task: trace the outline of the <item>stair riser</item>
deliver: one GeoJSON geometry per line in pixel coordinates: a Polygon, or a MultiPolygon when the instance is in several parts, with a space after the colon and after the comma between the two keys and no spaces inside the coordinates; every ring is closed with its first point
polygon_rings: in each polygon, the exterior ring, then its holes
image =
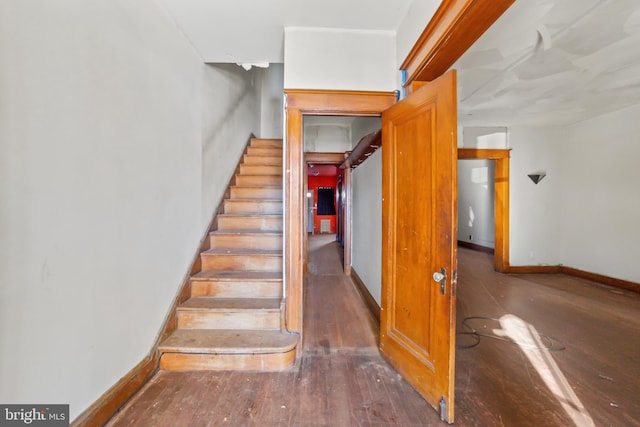
{"type": "Polygon", "coordinates": [[[282,187],[282,176],[278,175],[236,175],[236,184],[239,186],[256,186],[265,185],[274,186],[278,186],[282,187]]]}
{"type": "Polygon", "coordinates": [[[283,240],[282,236],[274,235],[264,235],[266,236],[251,234],[243,235],[233,234],[225,235],[212,233],[210,236],[210,245],[212,249],[249,249],[272,250],[277,250],[282,249],[283,240]]]}
{"type": "Polygon", "coordinates": [[[282,189],[277,187],[273,188],[265,187],[267,188],[255,187],[235,187],[231,189],[231,198],[234,199],[282,199],[282,189]]]}
{"type": "Polygon", "coordinates": [[[282,298],[282,282],[267,282],[245,281],[230,282],[212,281],[192,281],[191,286],[191,297],[201,297],[208,296],[222,298],[282,298]]]}
{"type": "Polygon", "coordinates": [[[160,360],[160,369],[165,370],[232,370],[255,371],[280,371],[292,366],[295,362],[296,351],[294,349],[285,353],[265,354],[239,354],[235,355],[223,354],[194,354],[164,353],[160,360]]]}
{"type": "Polygon", "coordinates": [[[272,214],[281,215],[283,211],[283,205],[282,201],[264,201],[226,200],[224,204],[224,212],[228,214],[272,214]]]}
{"type": "Polygon", "coordinates": [[[202,311],[182,311],[178,310],[178,328],[185,329],[216,329],[269,330],[276,330],[280,328],[280,310],[249,310],[227,311],[216,311],[212,310],[202,311]]]}
{"type": "Polygon", "coordinates": [[[282,231],[283,226],[281,217],[262,217],[258,216],[254,217],[246,217],[240,216],[240,217],[218,216],[218,228],[220,231],[229,230],[250,230],[273,231],[282,231]]]}
{"type": "Polygon", "coordinates": [[[249,165],[273,165],[282,166],[283,160],[281,156],[276,157],[274,156],[265,156],[245,155],[244,158],[243,163],[249,165]]]}
{"type": "Polygon", "coordinates": [[[282,179],[281,174],[282,176],[282,166],[257,165],[240,165],[240,173],[243,175],[276,175],[280,176],[280,180],[282,179]]]}
{"type": "Polygon", "coordinates": [[[282,272],[282,256],[270,255],[262,255],[258,254],[254,255],[216,254],[208,254],[204,253],[201,255],[202,263],[202,270],[224,271],[228,270],[239,271],[257,271],[282,272]]]}
{"type": "Polygon", "coordinates": [[[282,152],[283,152],[282,148],[274,147],[255,147],[249,146],[247,150],[247,155],[254,156],[264,156],[275,157],[282,156],[282,152]]]}
{"type": "Polygon", "coordinates": [[[279,139],[259,139],[255,138],[257,139],[252,139],[249,145],[250,147],[263,148],[278,148],[282,149],[283,145],[283,141],[279,139]]]}

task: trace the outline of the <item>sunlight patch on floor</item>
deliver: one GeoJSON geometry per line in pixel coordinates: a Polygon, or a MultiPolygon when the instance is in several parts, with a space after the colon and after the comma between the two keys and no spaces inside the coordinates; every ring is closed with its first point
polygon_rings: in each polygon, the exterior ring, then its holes
{"type": "Polygon", "coordinates": [[[512,314],[506,314],[499,319],[502,329],[493,331],[497,335],[509,338],[519,346],[529,361],[536,370],[548,388],[553,393],[576,426],[583,427],[595,426],[593,420],[556,363],[550,352],[546,347],[536,329],[530,324],[512,314]]]}

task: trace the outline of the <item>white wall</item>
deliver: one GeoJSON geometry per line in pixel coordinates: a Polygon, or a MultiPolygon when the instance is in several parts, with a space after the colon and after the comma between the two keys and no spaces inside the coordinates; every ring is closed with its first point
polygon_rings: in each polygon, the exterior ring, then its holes
{"type": "Polygon", "coordinates": [[[495,248],[495,213],[494,209],[495,193],[495,165],[493,160],[481,159],[458,160],[458,240],[476,244],[490,248],[495,248]]]}
{"type": "Polygon", "coordinates": [[[275,63],[270,65],[267,69],[261,70],[262,84],[261,107],[261,128],[259,137],[264,138],[283,138],[283,128],[284,72],[284,65],[275,63]]]}
{"type": "Polygon", "coordinates": [[[379,149],[353,171],[352,202],[353,209],[352,228],[352,266],[362,280],[377,303],[381,305],[382,218],[382,149],[379,149]]]}
{"type": "Polygon", "coordinates": [[[397,30],[396,41],[396,69],[399,69],[416,42],[440,5],[441,1],[437,0],[413,0],[404,18],[401,22],[397,30]]]}
{"type": "MultiPolygon", "coordinates": [[[[637,139],[640,132],[640,105],[576,124],[566,129],[566,137],[561,146],[561,160],[562,193],[559,198],[559,208],[562,213],[561,226],[563,236],[562,263],[574,268],[640,283],[640,268],[638,261],[640,234],[640,168],[637,163],[640,156],[640,144],[637,139]]],[[[549,176],[538,185],[544,185],[549,176]]]]}
{"type": "Polygon", "coordinates": [[[510,127],[509,132],[509,142],[512,149],[510,164],[510,265],[556,265],[562,262],[561,256],[562,236],[560,224],[561,209],[559,204],[565,191],[560,174],[564,166],[560,154],[560,145],[565,138],[563,130],[551,128],[510,127]],[[527,175],[536,172],[544,172],[548,175],[536,186],[527,175]]]}
{"type": "Polygon", "coordinates": [[[351,150],[351,129],[350,125],[333,125],[329,124],[315,125],[304,124],[304,152],[344,153],[351,150]]]}
{"type": "MultiPolygon", "coordinates": [[[[255,100],[251,96],[236,98],[246,90],[247,80],[220,70],[206,68],[163,10],[153,0],[85,0],[37,1],[8,0],[0,3],[0,315],[0,402],[70,403],[73,419],[147,355],[192,259],[216,201],[213,194],[202,200],[208,189],[220,192],[228,178],[222,169],[213,173],[208,170],[221,139],[242,145],[251,131],[259,131],[257,112],[240,104],[255,100]],[[234,121],[218,133],[215,124],[228,117],[234,121]],[[214,92],[218,98],[214,104],[203,99],[214,92]]],[[[227,158],[225,169],[232,170],[236,164],[227,158]]]]}
{"type": "Polygon", "coordinates": [[[341,30],[321,28],[304,28],[290,27],[285,29],[284,72],[284,87],[288,89],[324,89],[349,90],[392,91],[396,89],[395,36],[393,32],[341,30]]]}
{"type": "Polygon", "coordinates": [[[506,127],[470,127],[464,126],[459,129],[458,136],[459,134],[458,147],[463,148],[497,149],[504,149],[508,148],[508,133],[506,127]]]}
{"type": "Polygon", "coordinates": [[[381,129],[381,117],[358,117],[354,119],[351,128],[352,148],[354,148],[360,140],[364,136],[381,129]]]}
{"type": "Polygon", "coordinates": [[[640,282],[640,270],[637,266],[637,242],[640,238],[640,228],[636,224],[640,215],[640,194],[637,183],[640,179],[640,171],[635,162],[640,153],[640,146],[635,140],[640,131],[640,124],[637,119],[640,113],[640,105],[562,128],[533,128],[513,127],[509,129],[509,140],[511,147],[511,192],[510,264],[518,265],[559,264],[620,279],[640,282]],[[533,184],[526,174],[544,172],[548,175],[537,185],[533,184]]]}
{"type": "Polygon", "coordinates": [[[202,95],[203,99],[202,158],[202,219],[208,221],[222,198],[230,177],[233,173],[250,135],[257,134],[261,124],[261,93],[263,87],[261,83],[261,70],[246,71],[234,64],[211,64],[203,66],[204,83],[202,95]]]}

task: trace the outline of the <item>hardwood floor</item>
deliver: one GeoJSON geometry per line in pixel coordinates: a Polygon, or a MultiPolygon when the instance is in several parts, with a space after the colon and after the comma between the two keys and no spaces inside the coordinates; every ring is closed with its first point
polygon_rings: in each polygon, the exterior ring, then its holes
{"type": "MultiPolygon", "coordinates": [[[[483,317],[465,321],[481,334],[496,336],[495,330],[503,330],[521,345],[481,335],[478,344],[474,335],[458,335],[458,344],[470,348],[458,349],[456,357],[456,426],[567,426],[571,425],[622,426],[639,425],[640,408],[640,295],[603,286],[585,280],[563,275],[534,275],[510,276],[493,272],[492,255],[460,248],[459,253],[458,330],[463,331],[462,321],[468,317],[483,317]],[[549,351],[528,348],[547,345],[546,335],[554,337],[555,350],[549,351]]],[[[310,262],[305,305],[305,332],[302,358],[297,366],[281,372],[159,372],[107,425],[114,426],[418,426],[442,425],[437,414],[377,353],[377,326],[350,280],[342,275],[337,245],[330,236],[313,236],[310,242],[310,262]]]]}
{"type": "MultiPolygon", "coordinates": [[[[524,326],[535,336],[543,335],[540,345],[548,345],[546,336],[556,338],[552,345],[558,349],[546,352],[527,348],[531,341],[525,333],[516,338],[523,346],[482,336],[477,347],[456,351],[456,411],[461,425],[550,426],[623,426],[640,425],[640,303],[640,294],[601,285],[587,280],[560,274],[503,275],[492,271],[492,257],[488,254],[459,248],[458,331],[462,330],[462,321],[469,316],[502,319],[502,322],[478,319],[466,322],[478,330],[494,336],[493,329],[517,329],[515,316],[525,322],[524,326]]],[[[473,337],[458,335],[458,345],[473,345],[473,337]]]]}

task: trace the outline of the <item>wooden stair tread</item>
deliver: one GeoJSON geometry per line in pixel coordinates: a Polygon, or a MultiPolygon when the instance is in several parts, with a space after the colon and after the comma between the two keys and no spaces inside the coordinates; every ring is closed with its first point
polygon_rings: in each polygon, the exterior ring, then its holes
{"type": "Polygon", "coordinates": [[[283,276],[281,272],[257,271],[227,271],[205,270],[194,274],[191,278],[192,280],[201,281],[213,280],[236,281],[240,281],[244,282],[249,281],[282,281],[283,276]]]}
{"type": "Polygon", "coordinates": [[[202,252],[202,254],[227,255],[255,255],[278,256],[282,256],[282,250],[280,249],[275,250],[255,249],[236,248],[232,249],[227,249],[213,248],[202,252]]]}
{"type": "Polygon", "coordinates": [[[224,230],[215,230],[210,232],[209,234],[222,235],[246,235],[267,236],[282,236],[282,231],[264,230],[238,230],[226,229],[224,230]]]}
{"type": "Polygon", "coordinates": [[[290,334],[275,330],[214,330],[192,329],[178,329],[160,344],[159,348],[160,352],[169,352],[215,354],[247,354],[270,353],[283,353],[293,350],[298,342],[298,335],[290,334]]]}
{"type": "Polygon", "coordinates": [[[238,185],[234,185],[230,187],[231,189],[238,188],[245,188],[258,189],[262,188],[271,189],[281,189],[283,185],[277,184],[270,185],[268,184],[251,185],[249,184],[242,184],[238,185]]]}
{"type": "MultiPolygon", "coordinates": [[[[249,203],[264,202],[277,203],[281,204],[283,203],[282,199],[260,198],[262,199],[240,198],[234,198],[232,199],[225,199],[226,202],[237,203],[235,202],[242,203],[249,203]]],[[[249,187],[251,186],[246,186],[249,187]]]]}
{"type": "Polygon", "coordinates": [[[250,213],[226,213],[222,214],[218,214],[218,217],[255,217],[276,218],[282,218],[282,214],[250,213]]]}
{"type": "Polygon", "coordinates": [[[229,310],[233,311],[238,310],[280,310],[280,299],[268,298],[228,298],[206,297],[192,297],[180,305],[179,309],[182,311],[187,310],[229,310]]]}

